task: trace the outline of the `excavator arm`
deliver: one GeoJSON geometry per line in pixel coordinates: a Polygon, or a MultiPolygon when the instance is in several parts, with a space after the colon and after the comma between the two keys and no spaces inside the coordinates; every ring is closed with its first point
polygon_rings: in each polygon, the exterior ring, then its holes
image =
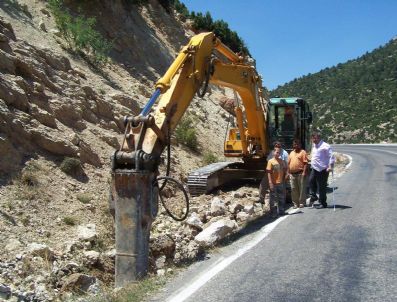
{"type": "Polygon", "coordinates": [[[223,63],[219,60],[214,62],[214,72],[210,82],[217,85],[232,88],[237,92],[242,100],[245,116],[243,116],[243,110],[240,106],[236,106],[235,113],[240,134],[241,150],[228,147],[228,142],[225,143],[225,156],[243,157],[246,158],[254,156],[254,149],[256,157],[264,157],[268,151],[267,144],[268,143],[265,135],[266,131],[266,122],[265,107],[261,89],[262,89],[261,81],[254,67],[246,64],[231,64],[223,63]]]}
{"type": "Polygon", "coordinates": [[[238,105],[235,110],[238,128],[232,129],[225,144],[225,155],[230,156],[242,157],[246,159],[257,158],[264,159],[267,150],[265,111],[261,81],[254,67],[245,62],[216,38],[213,33],[203,33],[193,37],[181,51],[166,73],[156,84],[156,91],[138,116],[125,118],[126,129],[121,149],[115,152],[112,158],[112,182],[111,197],[115,210],[116,260],[115,283],[117,287],[133,281],[146,274],[148,266],[148,246],[151,224],[157,213],[157,208],[159,191],[157,177],[161,154],[170,141],[170,137],[197,92],[209,83],[232,88],[239,94],[243,107],[238,105]],[[153,107],[159,97],[157,105],[153,107]]]}
{"type": "Polygon", "coordinates": [[[137,167],[153,171],[157,169],[159,159],[173,132],[190,104],[194,96],[203,84],[208,86],[208,82],[221,86],[232,88],[238,93],[244,106],[237,106],[235,111],[240,138],[233,140],[234,144],[225,142],[225,155],[229,156],[250,158],[255,154],[256,157],[264,157],[268,151],[267,146],[265,112],[261,81],[254,67],[243,62],[243,58],[239,57],[216,38],[213,33],[203,33],[193,37],[188,44],[184,47],[166,73],[156,84],[156,90],[152,97],[139,116],[126,118],[126,131],[122,149],[116,152],[113,161],[114,167],[137,167]],[[158,97],[161,97],[153,114],[149,113],[158,97]],[[221,59],[215,57],[215,53],[220,54],[221,59]]]}

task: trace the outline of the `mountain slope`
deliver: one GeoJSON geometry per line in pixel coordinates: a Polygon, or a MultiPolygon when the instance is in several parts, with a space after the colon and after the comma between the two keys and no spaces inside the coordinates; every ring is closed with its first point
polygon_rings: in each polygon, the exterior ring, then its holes
{"type": "Polygon", "coordinates": [[[397,142],[397,38],[384,45],[358,58],[331,68],[327,68],[317,73],[308,75],[290,82],[272,91],[271,96],[282,96],[293,95],[305,98],[311,106],[315,119],[314,126],[319,127],[331,142],[340,143],[360,143],[397,142]]]}

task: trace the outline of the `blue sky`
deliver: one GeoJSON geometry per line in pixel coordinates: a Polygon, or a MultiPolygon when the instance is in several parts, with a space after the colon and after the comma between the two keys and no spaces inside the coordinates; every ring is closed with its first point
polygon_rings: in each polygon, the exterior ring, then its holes
{"type": "Polygon", "coordinates": [[[271,89],[309,73],[315,73],[326,67],[330,67],[358,57],[386,43],[397,35],[397,0],[261,0],[179,0],[186,5],[189,11],[202,12],[210,12],[214,20],[222,19],[228,23],[230,28],[238,33],[240,37],[244,40],[257,62],[257,69],[263,77],[263,85],[271,89]]]}

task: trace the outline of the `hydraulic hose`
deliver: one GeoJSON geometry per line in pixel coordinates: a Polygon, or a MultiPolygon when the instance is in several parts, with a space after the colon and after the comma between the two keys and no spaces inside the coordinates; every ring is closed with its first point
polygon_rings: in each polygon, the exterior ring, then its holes
{"type": "Polygon", "coordinates": [[[170,217],[177,221],[182,221],[186,219],[188,215],[189,211],[189,200],[187,192],[182,183],[175,179],[171,177],[165,176],[161,176],[163,177],[159,177],[154,181],[153,186],[158,185],[159,180],[169,181],[175,183],[179,189],[183,192],[186,203],[186,210],[185,214],[181,217],[178,217],[173,214],[167,207],[160,192],[159,191],[159,196],[162,204],[164,208],[170,217]]]}
{"type": "Polygon", "coordinates": [[[157,88],[151,97],[148,102],[145,106],[140,114],[140,115],[144,116],[148,115],[148,114],[159,96],[160,96],[161,92],[160,88],[157,88]]]}

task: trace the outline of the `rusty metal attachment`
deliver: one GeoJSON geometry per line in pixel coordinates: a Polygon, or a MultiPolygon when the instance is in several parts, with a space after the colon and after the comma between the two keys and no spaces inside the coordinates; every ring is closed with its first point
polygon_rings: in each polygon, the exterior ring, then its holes
{"type": "Polygon", "coordinates": [[[156,177],[155,172],[131,170],[115,170],[112,174],[112,198],[114,202],[115,216],[116,257],[115,280],[115,287],[122,287],[127,284],[132,283],[145,276],[148,270],[149,239],[151,226],[154,219],[157,214],[158,206],[158,187],[152,185],[156,177]]]}

